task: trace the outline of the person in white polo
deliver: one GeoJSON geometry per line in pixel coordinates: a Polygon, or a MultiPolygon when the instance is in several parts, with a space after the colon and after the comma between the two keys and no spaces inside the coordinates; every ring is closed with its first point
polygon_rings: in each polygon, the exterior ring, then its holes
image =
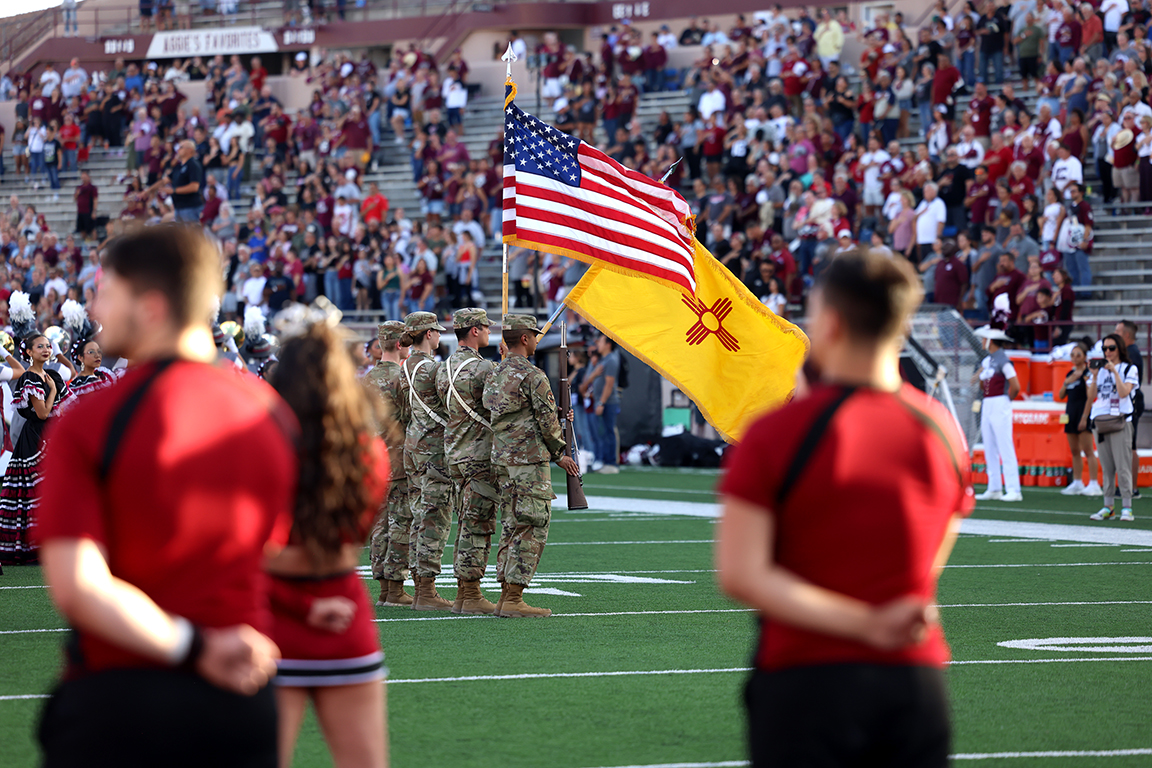
{"type": "Polygon", "coordinates": [[[917,251],[914,263],[918,263],[932,253],[934,243],[942,236],[947,216],[947,211],[944,202],[938,198],[938,184],[930,182],[924,185],[923,191],[924,197],[915,210],[915,219],[917,251]]]}
{"type": "Polygon", "coordinates": [[[983,397],[980,410],[981,432],[987,466],[988,484],[986,491],[976,496],[976,500],[1022,501],[1018,464],[1014,447],[1011,402],[1021,390],[1015,370],[1003,347],[1004,343],[1012,341],[1003,330],[985,326],[975,331],[976,335],[984,339],[983,346],[990,353],[981,362],[977,375],[981,385],[983,397]]]}

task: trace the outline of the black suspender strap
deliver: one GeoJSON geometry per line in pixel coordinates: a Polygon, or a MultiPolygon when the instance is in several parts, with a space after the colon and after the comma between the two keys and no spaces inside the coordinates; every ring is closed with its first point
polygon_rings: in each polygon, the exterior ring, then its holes
{"type": "Polygon", "coordinates": [[[113,416],[105,442],[101,463],[99,469],[99,479],[102,484],[107,480],[114,460],[127,428],[142,400],[157,379],[174,362],[173,358],[157,362],[153,369],[134,391],[130,393],[113,416]]]}
{"type": "Polygon", "coordinates": [[[816,418],[792,458],[775,498],[775,506],[778,511],[782,507],[791,491],[802,475],[806,465],[813,455],[835,414],[848,398],[856,391],[856,387],[845,387],[840,394],[833,399],[816,418]]]}
{"type": "Polygon", "coordinates": [[[907,411],[941,442],[947,452],[950,462],[959,482],[963,487],[964,481],[960,461],[951,443],[940,425],[930,416],[897,394],[896,399],[907,411]]]}

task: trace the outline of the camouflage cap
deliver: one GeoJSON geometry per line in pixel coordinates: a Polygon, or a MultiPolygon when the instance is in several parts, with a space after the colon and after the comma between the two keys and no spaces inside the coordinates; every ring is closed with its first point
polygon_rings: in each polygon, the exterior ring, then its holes
{"type": "Polygon", "coordinates": [[[430,312],[417,311],[409,314],[404,318],[404,323],[406,331],[414,333],[418,333],[429,330],[445,331],[446,329],[439,324],[435,314],[430,312]]]}
{"type": "Polygon", "coordinates": [[[505,314],[502,320],[502,330],[538,330],[538,321],[536,317],[532,315],[518,314],[505,314]]]}
{"type": "Polygon", "coordinates": [[[398,321],[387,321],[378,325],[378,337],[381,342],[390,341],[398,341],[406,330],[405,323],[398,321]]]}
{"type": "Polygon", "coordinates": [[[465,308],[456,311],[453,315],[453,328],[457,330],[475,327],[487,327],[492,325],[484,309],[476,308],[465,308]]]}

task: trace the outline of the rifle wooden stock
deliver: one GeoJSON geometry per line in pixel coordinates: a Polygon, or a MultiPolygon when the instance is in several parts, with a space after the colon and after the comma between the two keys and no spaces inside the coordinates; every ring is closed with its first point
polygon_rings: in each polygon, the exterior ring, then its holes
{"type": "MultiPolygon", "coordinates": [[[[562,414],[561,423],[565,444],[564,455],[576,460],[573,447],[574,443],[574,435],[573,424],[565,415],[572,409],[568,373],[568,364],[566,338],[566,324],[561,322],[561,331],[560,360],[559,366],[560,404],[562,414]]],[[[567,505],[569,510],[586,510],[589,506],[582,487],[582,477],[578,475],[566,475],[567,487],[567,505]]]]}

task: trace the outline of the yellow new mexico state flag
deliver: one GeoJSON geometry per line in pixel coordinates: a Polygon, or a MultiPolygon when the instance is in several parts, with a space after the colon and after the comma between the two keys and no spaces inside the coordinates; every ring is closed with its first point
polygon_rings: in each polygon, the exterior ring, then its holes
{"type": "Polygon", "coordinates": [[[564,299],[566,304],[681,389],[697,404],[704,416],[728,442],[737,442],[755,417],[786,402],[794,391],[795,375],[807,354],[808,340],[801,330],[767,308],[697,241],[695,248],[696,297],[647,278],[629,276],[594,266],[564,299]]]}

